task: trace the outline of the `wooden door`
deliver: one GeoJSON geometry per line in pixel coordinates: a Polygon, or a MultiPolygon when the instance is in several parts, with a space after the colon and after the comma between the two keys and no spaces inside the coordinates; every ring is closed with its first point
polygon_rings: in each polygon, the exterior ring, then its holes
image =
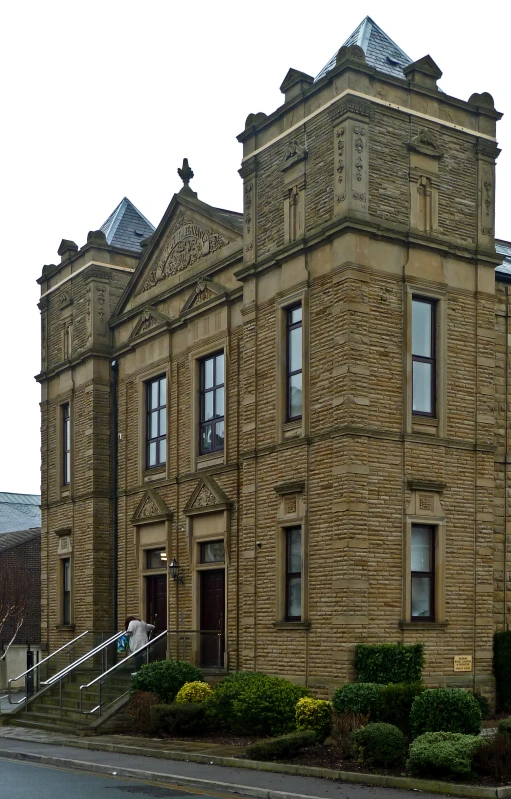
{"type": "Polygon", "coordinates": [[[223,668],[224,630],[225,592],[225,574],[224,569],[214,569],[200,572],[200,618],[201,640],[200,645],[201,667],[223,668]]]}
{"type": "Polygon", "coordinates": [[[153,636],[167,629],[167,578],[165,574],[146,576],[146,621],[155,625],[155,630],[153,636]]]}

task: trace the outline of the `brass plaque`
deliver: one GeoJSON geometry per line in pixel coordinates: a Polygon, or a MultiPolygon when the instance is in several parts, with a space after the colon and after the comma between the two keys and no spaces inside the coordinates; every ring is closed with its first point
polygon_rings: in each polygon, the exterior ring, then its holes
{"type": "Polygon", "coordinates": [[[454,672],[472,672],[472,655],[459,655],[454,657],[454,672]]]}

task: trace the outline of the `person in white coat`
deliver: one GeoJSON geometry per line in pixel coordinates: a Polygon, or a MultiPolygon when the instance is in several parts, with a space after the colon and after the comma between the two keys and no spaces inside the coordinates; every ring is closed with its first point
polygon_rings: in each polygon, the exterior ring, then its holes
{"type": "MultiPolygon", "coordinates": [[[[126,618],[126,632],[129,638],[129,647],[130,653],[135,653],[149,641],[151,635],[155,628],[154,625],[141,621],[139,617],[133,615],[126,618]]],[[[139,671],[143,663],[145,651],[134,657],[134,661],[135,673],[139,671]]]]}

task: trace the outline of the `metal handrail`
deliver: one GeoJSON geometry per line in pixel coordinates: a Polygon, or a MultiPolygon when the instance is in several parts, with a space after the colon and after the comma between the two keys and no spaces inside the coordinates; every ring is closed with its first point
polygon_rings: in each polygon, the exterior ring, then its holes
{"type": "Polygon", "coordinates": [[[75,661],[47,680],[42,682],[41,685],[47,686],[51,686],[59,680],[61,680],[84,662],[95,655],[102,651],[108,646],[117,640],[120,636],[124,634],[123,631],[119,631],[108,639],[97,646],[75,661]]]}
{"type": "MultiPolygon", "coordinates": [[[[167,635],[168,631],[166,630],[159,634],[135,651],[130,653],[129,655],[106,671],[87,684],[80,686],[80,695],[79,706],[81,714],[91,714],[97,711],[101,714],[101,685],[104,679],[119,668],[125,665],[126,662],[133,657],[138,656],[142,653],[147,650],[157,641],[167,635]],[[82,691],[88,689],[97,683],[99,683],[99,704],[90,711],[83,710],[83,696],[82,691]]],[[[120,698],[126,694],[121,694],[120,698]]]]}
{"type": "Polygon", "coordinates": [[[42,665],[52,659],[53,657],[74,644],[80,639],[89,633],[88,630],[75,637],[72,641],[68,642],[58,649],[16,677],[10,678],[8,681],[8,702],[15,705],[20,704],[25,701],[26,697],[24,697],[16,703],[11,700],[11,683],[19,680],[27,675],[36,669],[40,668],[42,665]]]}

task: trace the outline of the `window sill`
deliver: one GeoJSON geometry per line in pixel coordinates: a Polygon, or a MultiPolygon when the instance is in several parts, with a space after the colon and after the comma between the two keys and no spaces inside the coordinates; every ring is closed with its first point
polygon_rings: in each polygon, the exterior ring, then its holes
{"type": "Polygon", "coordinates": [[[166,465],[161,465],[143,471],[143,482],[145,483],[164,478],[166,475],[166,465]]]}
{"type": "Polygon", "coordinates": [[[285,630],[303,630],[310,629],[311,625],[311,621],[278,621],[273,623],[274,629],[285,630]]]}
{"type": "Polygon", "coordinates": [[[436,417],[432,417],[412,414],[412,431],[415,433],[424,433],[430,435],[437,435],[439,424],[439,419],[436,417]]]}
{"type": "Polygon", "coordinates": [[[76,628],[76,624],[72,623],[74,624],[59,624],[55,625],[55,629],[64,631],[68,630],[69,631],[74,631],[76,628]]]}
{"type": "Polygon", "coordinates": [[[224,450],[197,456],[196,471],[210,467],[219,465],[223,465],[225,461],[224,450]]]}
{"type": "Polygon", "coordinates": [[[61,498],[68,498],[70,495],[70,491],[69,487],[67,487],[61,489],[61,498]]]}
{"type": "Polygon", "coordinates": [[[284,440],[291,439],[302,435],[303,426],[303,422],[302,418],[290,421],[283,424],[282,428],[282,432],[284,440]]]}
{"type": "Polygon", "coordinates": [[[448,622],[428,621],[400,621],[398,625],[400,629],[407,630],[445,630],[448,626],[448,622]]]}

